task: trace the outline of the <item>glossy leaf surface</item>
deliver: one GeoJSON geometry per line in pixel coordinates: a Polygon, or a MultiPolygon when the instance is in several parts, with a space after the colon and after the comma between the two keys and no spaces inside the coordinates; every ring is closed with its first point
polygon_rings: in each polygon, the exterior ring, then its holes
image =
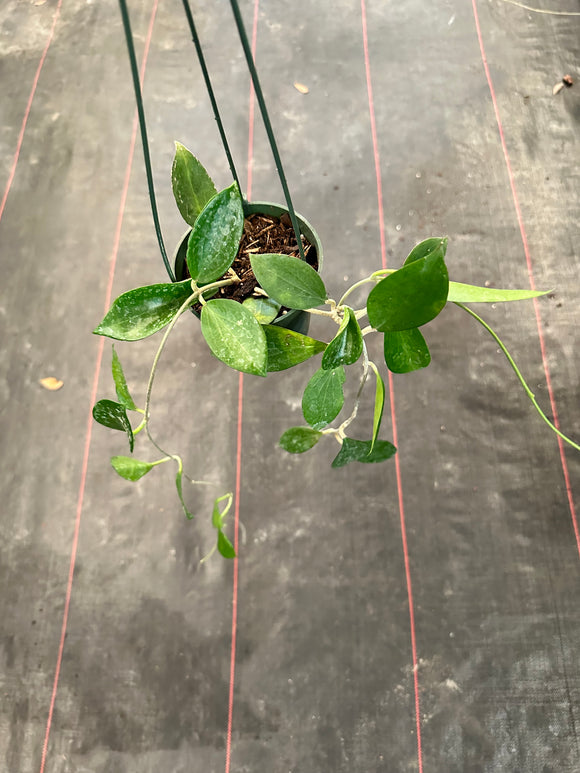
{"type": "Polygon", "coordinates": [[[285,431],[281,437],[279,443],[283,449],[290,453],[296,454],[305,452],[312,448],[322,437],[321,433],[309,427],[294,427],[285,431]]]}
{"type": "Polygon", "coordinates": [[[155,466],[155,464],[137,460],[131,457],[121,456],[115,456],[111,458],[111,464],[117,473],[126,480],[133,481],[137,481],[150,471],[155,466]]]}
{"type": "Polygon", "coordinates": [[[445,256],[447,247],[448,239],[441,237],[431,237],[421,242],[414,247],[406,259],[404,265],[414,262],[427,256],[428,255],[440,255],[443,259],[445,256]]]}
{"type": "Polygon", "coordinates": [[[376,463],[381,462],[390,458],[396,453],[396,448],[388,441],[377,440],[371,452],[372,440],[364,441],[352,439],[347,437],[343,441],[341,449],[333,461],[331,466],[334,468],[342,467],[351,462],[357,461],[363,463],[376,463]]]}
{"type": "Polygon", "coordinates": [[[273,325],[267,325],[262,328],[266,336],[267,346],[267,372],[273,372],[285,370],[309,359],[327,348],[325,343],[288,329],[273,325]]]}
{"type": "Polygon", "coordinates": [[[375,401],[373,419],[373,433],[371,443],[370,451],[372,451],[376,442],[381,424],[384,409],[385,397],[385,387],[384,382],[376,366],[373,362],[369,362],[370,366],[374,372],[376,380],[375,401]]]}
{"type": "Polygon", "coordinates": [[[449,289],[448,302],[458,302],[465,303],[476,302],[493,303],[514,301],[530,299],[548,294],[551,291],[535,291],[522,289],[518,290],[503,289],[499,289],[488,287],[482,287],[466,284],[454,282],[449,282],[449,289]]]}
{"type": "Polygon", "coordinates": [[[356,362],[361,356],[363,349],[363,338],[361,330],[353,310],[348,307],[345,310],[344,318],[335,337],[328,345],[323,356],[321,365],[323,369],[331,369],[339,367],[341,365],[350,365],[356,362]]]}
{"type": "Polygon", "coordinates": [[[243,230],[244,218],[241,198],[236,182],[229,187],[217,194],[206,206],[198,217],[189,238],[186,258],[191,277],[201,284],[209,283],[221,278],[232,264],[237,254],[243,230]]]}
{"type": "Polygon", "coordinates": [[[236,553],[234,547],[221,528],[218,530],[217,547],[219,552],[223,557],[228,559],[232,559],[236,557],[236,553]]]}
{"type": "Polygon", "coordinates": [[[175,154],[172,167],[172,188],[176,203],[183,218],[192,228],[198,216],[209,201],[215,196],[217,192],[213,182],[205,169],[195,156],[179,142],[175,142],[175,154]]]}
{"type": "Polygon", "coordinates": [[[93,418],[99,423],[106,427],[121,431],[126,433],[128,438],[131,452],[133,451],[134,445],[134,437],[130,422],[127,416],[125,407],[119,403],[104,399],[97,402],[94,406],[92,412],[93,418]]]}
{"type": "Polygon", "coordinates": [[[112,373],[118,399],[120,404],[124,406],[126,409],[135,411],[138,410],[130,394],[122,366],[114,346],[112,348],[112,373]]]}
{"type": "Polygon", "coordinates": [[[276,254],[256,254],[251,257],[251,264],[255,275],[260,285],[268,295],[282,305],[292,309],[299,309],[303,310],[324,304],[327,298],[327,294],[323,281],[317,272],[305,262],[292,256],[276,254]]]}
{"type": "Polygon", "coordinates": [[[134,289],[123,294],[116,299],[100,324],[93,333],[119,340],[130,341],[141,340],[159,331],[171,321],[181,306],[192,293],[190,279],[181,282],[151,285],[134,289]]]}
{"type": "Polygon", "coordinates": [[[436,252],[410,263],[380,281],[370,292],[367,302],[367,309],[370,324],[377,330],[384,332],[406,330],[424,325],[438,315],[444,307],[447,300],[449,281],[444,259],[436,252]]]}
{"type": "Polygon", "coordinates": [[[415,327],[409,330],[394,332],[385,332],[384,337],[384,355],[387,366],[392,372],[400,374],[411,372],[429,366],[431,359],[429,350],[422,333],[415,327]]]}
{"type": "Polygon", "coordinates": [[[214,355],[227,365],[239,371],[255,375],[265,376],[267,372],[267,346],[264,331],[252,313],[235,301],[224,299],[209,300],[201,309],[201,326],[202,334],[214,355]]]}
{"type": "Polygon", "coordinates": [[[243,301],[243,306],[253,313],[257,320],[262,325],[267,325],[275,320],[281,307],[279,303],[270,298],[261,296],[259,297],[250,297],[243,301]]]}
{"type": "Polygon", "coordinates": [[[343,385],[345,380],[344,366],[340,366],[331,370],[320,369],[316,371],[305,388],[302,401],[302,407],[304,418],[316,430],[323,428],[333,420],[340,412],[344,403],[343,385]]]}

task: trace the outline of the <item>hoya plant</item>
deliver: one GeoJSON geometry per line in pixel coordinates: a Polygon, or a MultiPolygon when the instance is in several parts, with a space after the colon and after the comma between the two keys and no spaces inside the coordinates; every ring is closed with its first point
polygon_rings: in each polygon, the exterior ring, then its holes
{"type": "MultiPolygon", "coordinates": [[[[126,433],[132,455],[137,434],[143,431],[161,456],[151,462],[124,455],[112,456],[111,465],[126,480],[137,481],[156,467],[170,461],[176,465],[176,488],[186,516],[192,518],[183,493],[184,466],[180,455],[163,451],[149,429],[153,385],[161,354],[176,323],[191,308],[200,319],[200,332],[214,356],[229,368],[258,377],[295,367],[314,357],[320,365],[305,385],[302,397],[303,425],[288,428],[280,439],[280,447],[291,454],[304,453],[326,438],[333,438],[340,446],[331,466],[337,469],[353,462],[367,464],[387,461],[397,452],[392,443],[379,437],[386,393],[381,368],[401,375],[427,367],[432,359],[421,329],[453,302],[486,329],[502,350],[537,412],[553,431],[580,451],[544,414],[503,342],[487,323],[466,304],[517,301],[547,294],[539,291],[498,289],[450,281],[446,264],[447,237],[432,237],[417,244],[398,269],[379,269],[346,289],[338,300],[331,298],[317,269],[320,263],[307,257],[311,246],[297,228],[297,222],[265,216],[256,229],[236,182],[218,192],[204,167],[184,146],[177,143],[171,178],[176,203],[190,230],[183,243],[185,262],[177,281],[136,288],[119,296],[93,333],[122,341],[138,341],[164,330],[149,374],[144,407],[138,408],[131,396],[119,358],[113,346],[112,373],[118,400],[101,399],[93,408],[94,419],[101,424],[126,433]],[[328,341],[307,336],[291,319],[304,312],[328,319],[328,341]],[[374,406],[372,426],[353,427],[367,382],[374,382],[369,398],[374,406]],[[358,389],[349,414],[342,419],[347,372],[358,379],[358,389]],[[382,337],[384,362],[376,363],[369,358],[365,339],[373,333],[382,337]],[[365,304],[359,307],[349,302],[356,291],[368,290],[365,304]],[[127,412],[141,414],[141,421],[134,427],[127,412]],[[282,229],[287,236],[270,239],[282,229]]],[[[227,559],[236,554],[225,532],[225,520],[232,503],[231,492],[215,499],[211,521],[217,532],[216,549],[227,559]]]]}

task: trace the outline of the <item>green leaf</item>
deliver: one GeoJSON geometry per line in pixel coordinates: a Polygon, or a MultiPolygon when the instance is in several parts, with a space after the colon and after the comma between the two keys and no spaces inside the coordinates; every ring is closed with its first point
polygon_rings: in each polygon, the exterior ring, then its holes
{"type": "Polygon", "coordinates": [[[118,399],[121,405],[123,405],[126,409],[136,411],[138,410],[130,394],[120,360],[113,344],[112,351],[112,373],[118,399]]]}
{"type": "Polygon", "coordinates": [[[94,406],[92,411],[93,417],[96,421],[106,427],[125,432],[129,440],[130,450],[132,453],[134,446],[134,437],[130,422],[127,416],[125,407],[119,403],[104,399],[97,402],[94,406]]]}
{"type": "Polygon", "coordinates": [[[306,387],[302,401],[302,408],[305,419],[314,429],[318,430],[330,423],[340,412],[344,403],[343,385],[345,380],[345,373],[343,365],[331,370],[320,369],[314,373],[306,387]]]}
{"type": "Polygon", "coordinates": [[[311,449],[322,437],[322,433],[315,430],[309,427],[294,427],[285,431],[281,437],[279,443],[283,449],[290,453],[296,454],[305,452],[311,449]]]}
{"type": "Polygon", "coordinates": [[[352,439],[347,437],[343,441],[342,446],[340,451],[333,461],[331,466],[334,468],[342,467],[351,462],[355,461],[363,463],[378,463],[390,458],[396,453],[396,448],[388,441],[377,440],[371,452],[372,441],[364,441],[352,439]]]}
{"type": "Polygon", "coordinates": [[[316,307],[325,303],[328,296],[323,281],[317,272],[309,265],[298,258],[286,255],[274,254],[256,254],[251,257],[252,268],[260,285],[268,295],[282,305],[292,309],[306,309],[316,307]]]}
{"type": "Polygon", "coordinates": [[[386,364],[391,371],[399,374],[406,373],[426,367],[430,364],[431,358],[428,347],[422,334],[418,328],[395,332],[385,332],[384,337],[384,355],[386,364]]]}
{"type": "Polygon", "coordinates": [[[517,290],[489,288],[454,282],[449,282],[449,289],[448,302],[462,302],[460,303],[481,302],[492,303],[525,300],[549,294],[550,291],[517,290]]]}
{"type": "Polygon", "coordinates": [[[373,451],[378,435],[381,424],[384,407],[385,397],[385,386],[382,378],[375,364],[371,361],[369,364],[375,374],[376,380],[376,384],[375,401],[373,421],[373,434],[369,454],[373,451]]]}
{"type": "Polygon", "coordinates": [[[266,336],[267,346],[267,366],[268,372],[282,371],[298,364],[323,351],[326,347],[325,343],[288,329],[273,325],[267,325],[262,328],[266,336]]]}
{"type": "Polygon", "coordinates": [[[235,301],[224,299],[209,300],[201,309],[201,331],[213,354],[228,366],[242,372],[262,376],[267,374],[267,351],[266,338],[262,328],[252,313],[235,301]]]}
{"type": "Polygon", "coordinates": [[[371,291],[367,300],[367,308],[370,325],[381,332],[406,330],[424,325],[438,315],[444,307],[447,299],[449,280],[444,260],[437,251],[408,264],[381,280],[371,291]]]}
{"type": "Polygon", "coordinates": [[[445,256],[447,247],[448,239],[440,237],[431,237],[421,242],[414,247],[406,259],[404,265],[409,264],[425,257],[428,255],[440,255],[443,259],[445,256]]]}
{"type": "Polygon", "coordinates": [[[178,464],[178,470],[176,474],[176,487],[179,499],[184,513],[189,520],[191,520],[194,518],[194,514],[189,511],[185,502],[183,495],[182,485],[183,469],[181,459],[179,459],[178,464]]]}
{"type": "Polygon", "coordinates": [[[328,345],[323,356],[321,365],[323,369],[332,369],[342,365],[350,365],[356,362],[361,356],[363,349],[363,336],[354,312],[350,307],[346,307],[343,319],[336,336],[328,345]]]}
{"type": "Polygon", "coordinates": [[[169,323],[182,305],[192,294],[190,279],[182,282],[152,285],[134,289],[123,294],[116,299],[104,318],[93,333],[119,340],[130,341],[140,340],[154,334],[169,323]]]}
{"type": "Polygon", "coordinates": [[[237,184],[233,183],[230,187],[220,192],[210,200],[198,217],[189,238],[186,258],[191,277],[201,284],[213,282],[223,276],[233,262],[237,254],[244,226],[244,217],[241,197],[237,184]]]}
{"type": "Polygon", "coordinates": [[[217,546],[218,550],[223,557],[228,559],[232,559],[236,557],[236,553],[234,547],[230,541],[221,529],[218,530],[217,546]]]}
{"type": "Polygon", "coordinates": [[[228,493],[217,498],[214,502],[212,517],[212,524],[214,528],[221,529],[224,527],[225,519],[231,507],[233,500],[233,493],[228,493]],[[221,512],[219,506],[224,500],[228,501],[221,512]]]}
{"type": "Polygon", "coordinates": [[[195,156],[179,142],[175,142],[175,154],[172,167],[172,187],[176,203],[183,218],[192,228],[198,216],[205,206],[216,194],[216,189],[206,170],[195,156]]]}
{"type": "Polygon", "coordinates": [[[137,481],[150,471],[156,464],[137,460],[133,458],[124,456],[115,456],[111,458],[111,464],[117,473],[123,478],[130,481],[137,481]]]}
{"type": "Polygon", "coordinates": [[[243,306],[253,313],[259,323],[263,325],[266,325],[275,320],[281,307],[280,304],[270,298],[261,296],[259,297],[250,297],[243,301],[243,306]]]}

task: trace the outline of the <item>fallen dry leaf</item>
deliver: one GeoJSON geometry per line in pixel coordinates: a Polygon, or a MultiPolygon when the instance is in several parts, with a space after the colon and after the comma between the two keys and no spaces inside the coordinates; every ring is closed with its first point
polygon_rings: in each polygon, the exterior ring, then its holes
{"type": "Polygon", "coordinates": [[[56,378],[51,376],[51,377],[42,378],[39,383],[46,389],[50,391],[56,391],[62,388],[64,382],[56,378]]]}
{"type": "Polygon", "coordinates": [[[564,83],[560,80],[553,88],[553,95],[557,95],[564,87],[564,83]]]}
{"type": "Polygon", "coordinates": [[[296,82],[292,85],[302,94],[308,94],[309,92],[309,88],[305,85],[301,83],[297,82],[296,82]]]}

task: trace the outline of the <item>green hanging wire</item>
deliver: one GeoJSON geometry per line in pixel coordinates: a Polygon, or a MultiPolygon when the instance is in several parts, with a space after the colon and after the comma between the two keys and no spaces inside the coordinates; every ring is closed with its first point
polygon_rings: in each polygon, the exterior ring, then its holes
{"type": "Polygon", "coordinates": [[[177,281],[174,274],[167,255],[161,230],[154,186],[144,110],[138,68],[126,0],[119,0],[120,8],[129,56],[135,94],[144,158],[149,196],[156,234],[163,261],[168,274],[172,282],[177,281]]]}
{"type": "Polygon", "coordinates": [[[237,0],[230,0],[239,35],[244,52],[264,124],[282,187],[298,246],[301,259],[305,260],[304,251],[298,222],[291,198],[289,189],[266,106],[262,90],[253,58],[250,44],[245,29],[237,0]]]}
{"type": "MultiPolygon", "coordinates": [[[[209,74],[200,41],[197,32],[191,10],[190,4],[188,0],[182,0],[186,16],[201,69],[208,94],[223,146],[232,175],[241,193],[242,191],[237,172],[223,125],[209,74]]],[[[244,212],[247,214],[247,203],[243,197],[244,212]]]]}

